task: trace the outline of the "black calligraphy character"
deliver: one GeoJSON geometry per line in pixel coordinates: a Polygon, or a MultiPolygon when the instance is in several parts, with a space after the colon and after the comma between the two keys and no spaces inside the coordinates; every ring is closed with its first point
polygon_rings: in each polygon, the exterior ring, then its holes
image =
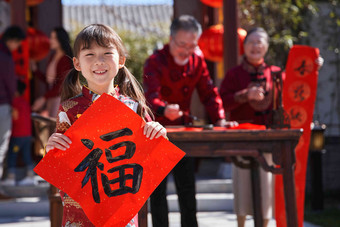
{"type": "MultiPolygon", "coordinates": [[[[100,203],[100,198],[98,190],[97,172],[97,168],[98,168],[103,171],[104,167],[103,163],[100,163],[99,160],[103,152],[101,149],[97,148],[93,150],[84,158],[84,160],[73,170],[76,172],[82,172],[86,170],[87,168],[86,174],[83,180],[82,181],[82,188],[87,184],[90,178],[91,178],[92,191],[93,198],[96,203],[100,203]]],[[[81,139],[81,141],[87,148],[91,150],[92,149],[94,145],[93,141],[92,141],[88,139],[81,139]]]]}
{"type": "MultiPolygon", "coordinates": [[[[121,195],[128,193],[134,193],[138,192],[140,187],[143,173],[143,169],[141,165],[135,164],[126,164],[112,168],[107,171],[109,173],[113,173],[118,172],[119,176],[120,177],[110,180],[105,174],[101,173],[102,185],[107,196],[111,197],[121,195]],[[119,189],[111,189],[111,185],[114,185],[119,182],[119,189]],[[130,187],[126,184],[132,181],[132,183],[130,187]],[[126,174],[127,170],[129,174],[126,174]]],[[[81,139],[81,141],[88,149],[92,150],[74,170],[76,172],[82,172],[86,170],[86,174],[82,182],[82,189],[87,183],[91,177],[92,193],[95,202],[100,204],[100,198],[98,190],[97,169],[104,170],[104,164],[99,161],[103,153],[102,149],[99,148],[93,149],[94,145],[93,141],[86,139],[81,139]]],[[[105,149],[106,160],[110,163],[116,162],[125,159],[130,159],[134,155],[136,148],[136,144],[130,141],[124,141],[113,145],[105,149]],[[125,154],[113,157],[111,152],[122,147],[125,147],[125,154]]],[[[104,141],[109,141],[124,136],[132,135],[133,133],[128,127],[123,129],[119,130],[102,135],[99,137],[104,141]]]]}
{"type": "Polygon", "coordinates": [[[141,165],[137,164],[127,164],[115,167],[108,170],[108,173],[113,173],[118,172],[119,176],[120,177],[110,180],[108,178],[105,174],[101,174],[101,177],[104,189],[105,194],[109,197],[117,196],[122,195],[129,193],[133,193],[134,194],[138,192],[140,187],[143,173],[143,168],[141,165]],[[118,189],[112,189],[110,185],[113,185],[118,183],[118,189]],[[132,184],[130,188],[127,184],[128,180],[132,180],[132,184]],[[131,169],[133,174],[126,174],[127,169],[128,170],[131,169]]]}
{"type": "Polygon", "coordinates": [[[301,117],[303,116],[301,114],[298,110],[295,114],[294,111],[294,109],[291,109],[290,113],[291,117],[291,120],[296,120],[300,122],[302,121],[301,117]]]}
{"type": "MultiPolygon", "coordinates": [[[[109,180],[105,174],[101,174],[102,183],[104,188],[104,191],[108,197],[122,195],[128,193],[134,193],[138,192],[140,187],[142,178],[143,170],[142,166],[137,164],[127,164],[119,166],[109,169],[107,173],[114,173],[118,171],[119,177],[114,179],[109,180]],[[119,189],[112,189],[110,185],[114,185],[117,183],[119,184],[119,189]],[[130,187],[126,184],[128,180],[132,180],[132,186],[130,187]],[[132,174],[126,174],[126,170],[132,170],[132,174]]],[[[107,160],[110,163],[125,159],[130,159],[134,155],[136,148],[135,142],[127,141],[123,141],[111,146],[107,149],[105,149],[105,152],[107,160]],[[126,147],[124,155],[113,157],[111,151],[116,150],[121,147],[126,147]]],[[[123,129],[100,136],[101,139],[105,141],[110,141],[117,138],[128,135],[132,135],[133,133],[128,127],[123,129]]]]}
{"type": "Polygon", "coordinates": [[[294,69],[294,70],[299,72],[302,77],[305,73],[305,72],[309,72],[308,71],[306,68],[306,62],[307,61],[303,60],[300,66],[294,69]]]}
{"type": "Polygon", "coordinates": [[[302,83],[301,85],[297,86],[294,91],[294,99],[299,99],[299,101],[303,101],[305,99],[304,94],[305,93],[304,86],[302,83]]]}
{"type": "MultiPolygon", "coordinates": [[[[129,159],[134,155],[136,148],[136,144],[130,141],[124,141],[119,143],[118,143],[109,147],[109,148],[105,150],[106,157],[108,162],[111,163],[121,160],[125,159],[129,159]],[[125,145],[126,149],[124,155],[113,157],[111,152],[112,150],[116,150],[121,147],[124,147],[125,145]]],[[[132,135],[133,133],[129,128],[125,128],[120,130],[119,130],[102,135],[100,138],[105,141],[110,141],[112,140],[123,136],[132,135]]]]}

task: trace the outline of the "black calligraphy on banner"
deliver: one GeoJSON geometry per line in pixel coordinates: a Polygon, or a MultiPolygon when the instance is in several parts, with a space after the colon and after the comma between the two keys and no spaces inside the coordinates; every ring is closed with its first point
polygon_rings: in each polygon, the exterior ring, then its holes
{"type": "Polygon", "coordinates": [[[302,84],[300,85],[295,87],[294,92],[294,99],[300,101],[306,100],[305,99],[305,92],[304,85],[302,84]]]}
{"type": "Polygon", "coordinates": [[[301,75],[299,76],[304,76],[310,74],[312,72],[313,66],[310,61],[308,61],[305,59],[304,59],[300,62],[302,63],[295,68],[294,67],[294,71],[296,71],[301,75]]]}
{"type": "Polygon", "coordinates": [[[301,112],[297,111],[298,110],[291,109],[290,114],[292,120],[296,120],[297,121],[302,122],[302,116],[301,112]]]}
{"type": "MultiPolygon", "coordinates": [[[[129,193],[133,193],[134,194],[138,192],[141,184],[143,172],[143,167],[135,163],[127,164],[114,167],[108,170],[107,173],[118,173],[118,178],[110,179],[106,174],[101,172],[101,181],[105,194],[109,197],[117,196],[129,193]]],[[[88,139],[81,139],[81,141],[85,147],[92,150],[74,170],[76,172],[82,172],[86,170],[86,174],[82,182],[82,188],[91,180],[92,192],[93,198],[96,203],[100,203],[100,197],[98,188],[97,169],[104,171],[104,163],[98,162],[104,152],[102,148],[97,148],[93,149],[94,145],[94,142],[88,139]]],[[[126,159],[130,159],[134,155],[136,148],[136,144],[131,141],[124,141],[111,145],[104,149],[105,151],[106,160],[111,163],[126,159]],[[125,147],[125,152],[123,155],[115,156],[112,152],[122,147],[125,147]]],[[[99,138],[104,141],[109,142],[120,137],[133,135],[133,133],[128,127],[120,130],[114,131],[100,136],[99,138]]]]}

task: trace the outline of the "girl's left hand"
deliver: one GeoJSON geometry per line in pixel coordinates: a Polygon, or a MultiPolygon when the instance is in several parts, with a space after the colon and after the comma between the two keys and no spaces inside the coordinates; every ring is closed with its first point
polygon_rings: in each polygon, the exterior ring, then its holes
{"type": "Polygon", "coordinates": [[[146,137],[150,139],[159,138],[160,136],[164,136],[162,137],[167,138],[166,134],[167,134],[166,130],[160,123],[153,121],[149,122],[147,122],[145,123],[143,132],[146,137]]]}

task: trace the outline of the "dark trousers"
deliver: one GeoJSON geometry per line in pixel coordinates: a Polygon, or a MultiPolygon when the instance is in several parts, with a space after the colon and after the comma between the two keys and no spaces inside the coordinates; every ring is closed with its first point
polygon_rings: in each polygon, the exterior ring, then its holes
{"type": "Polygon", "coordinates": [[[12,137],[10,141],[9,149],[8,154],[8,161],[7,159],[8,165],[8,172],[11,173],[15,173],[16,166],[19,153],[22,155],[22,159],[24,162],[27,168],[27,170],[33,170],[33,163],[31,155],[31,145],[32,139],[31,135],[26,137],[12,137]]]}
{"type": "MultiPolygon", "coordinates": [[[[185,157],[177,164],[173,170],[173,174],[176,187],[181,215],[181,227],[198,227],[196,213],[195,184],[194,170],[193,159],[185,157]]],[[[152,194],[150,198],[151,210],[153,227],[169,227],[168,214],[168,207],[167,203],[166,192],[167,178],[165,178],[152,194]]]]}

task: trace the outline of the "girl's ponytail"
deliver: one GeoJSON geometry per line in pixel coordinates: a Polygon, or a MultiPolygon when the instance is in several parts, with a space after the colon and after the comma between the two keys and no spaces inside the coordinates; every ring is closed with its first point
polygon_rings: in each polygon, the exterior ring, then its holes
{"type": "Polygon", "coordinates": [[[124,67],[120,69],[115,79],[115,83],[119,88],[120,94],[131,97],[139,103],[138,107],[137,112],[144,120],[147,120],[147,116],[149,116],[153,119],[153,114],[151,110],[147,105],[142,86],[140,84],[135,77],[131,74],[129,70],[124,66],[124,67]]]}
{"type": "Polygon", "coordinates": [[[65,79],[62,87],[61,96],[61,101],[64,101],[81,93],[81,87],[79,79],[79,72],[75,69],[73,68],[68,74],[65,79]]]}

